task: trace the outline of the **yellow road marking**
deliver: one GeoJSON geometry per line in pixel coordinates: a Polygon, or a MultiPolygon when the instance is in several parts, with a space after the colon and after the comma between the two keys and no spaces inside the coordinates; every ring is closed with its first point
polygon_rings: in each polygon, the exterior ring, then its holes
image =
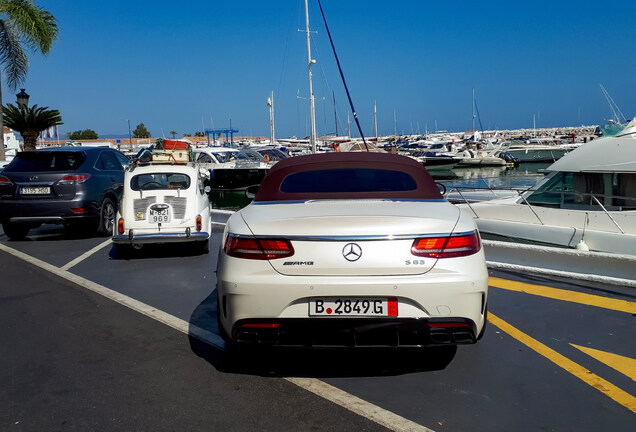
{"type": "Polygon", "coordinates": [[[488,319],[492,324],[500,328],[500,329],[565,370],[606,395],[618,403],[624,406],[636,414],[636,397],[635,397],[595,374],[526,334],[489,312],[488,319]]]}
{"type": "Polygon", "coordinates": [[[489,285],[495,287],[508,290],[520,292],[571,302],[629,313],[633,314],[636,313],[636,302],[632,302],[624,300],[614,299],[572,291],[514,281],[493,277],[489,277],[489,285]]]}
{"type": "Polygon", "coordinates": [[[623,356],[573,344],[569,344],[599,361],[611,367],[621,373],[636,381],[636,359],[623,356]]]}

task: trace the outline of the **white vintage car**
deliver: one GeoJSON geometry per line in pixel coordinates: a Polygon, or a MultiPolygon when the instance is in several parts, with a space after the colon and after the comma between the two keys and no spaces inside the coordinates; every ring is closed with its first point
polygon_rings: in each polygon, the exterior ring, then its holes
{"type": "Polygon", "coordinates": [[[131,164],[124,174],[124,189],[120,203],[114,229],[113,241],[120,256],[126,256],[132,248],[149,243],[191,242],[203,253],[208,253],[211,229],[210,206],[208,193],[210,187],[205,185],[209,178],[206,170],[201,169],[192,163],[176,164],[155,162],[146,164],[131,164]]]}
{"type": "Polygon", "coordinates": [[[450,346],[477,342],[486,326],[488,275],[479,234],[472,217],[446,201],[425,168],[409,157],[387,154],[353,152],[319,154],[285,159],[273,166],[261,184],[252,203],[230,217],[225,229],[217,267],[218,318],[220,335],[231,343],[272,344],[294,346],[450,346]]]}

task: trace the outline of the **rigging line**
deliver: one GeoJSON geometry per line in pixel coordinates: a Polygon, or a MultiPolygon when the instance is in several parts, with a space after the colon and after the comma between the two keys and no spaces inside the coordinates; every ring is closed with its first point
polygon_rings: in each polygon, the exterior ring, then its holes
{"type": "Polygon", "coordinates": [[[328,25],[326,19],[322,5],[320,0],[318,0],[318,3],[325,26],[330,42],[336,61],[341,77],[347,96],[353,115],[355,121],[364,144],[368,153],[370,151],[363,133],[350,95],[339,60],[335,48],[328,25]]]}
{"type": "Polygon", "coordinates": [[[276,93],[276,101],[280,98],[281,91],[288,61],[290,49],[290,44],[292,37],[292,29],[293,17],[294,13],[290,11],[290,15],[287,21],[289,22],[287,34],[285,42],[285,47],[283,53],[283,60],[279,82],[278,87],[276,93]]]}
{"type": "MultiPolygon", "coordinates": [[[[316,40],[315,41],[312,35],[312,45],[315,51],[316,57],[318,61],[317,63],[320,69],[322,79],[327,89],[328,93],[334,93],[330,86],[328,79],[323,66],[324,63],[321,58],[320,53],[320,46],[316,40]]],[[[338,125],[344,130],[341,120],[342,119],[336,119],[337,123],[336,130],[338,125]]]]}
{"type": "Polygon", "coordinates": [[[477,119],[478,117],[480,129],[482,133],[484,132],[483,129],[482,122],[481,124],[481,119],[477,105],[476,100],[474,100],[475,109],[477,114],[477,119]]]}

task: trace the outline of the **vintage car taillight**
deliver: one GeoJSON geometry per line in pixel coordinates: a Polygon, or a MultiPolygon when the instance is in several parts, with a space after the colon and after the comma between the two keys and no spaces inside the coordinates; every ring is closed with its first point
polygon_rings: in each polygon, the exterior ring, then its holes
{"type": "Polygon", "coordinates": [[[123,234],[124,232],[124,219],[122,218],[121,217],[118,221],[118,232],[119,234],[123,234]]]}
{"type": "Polygon", "coordinates": [[[11,185],[12,183],[8,178],[4,176],[0,176],[0,186],[2,186],[11,185]]]}
{"type": "Polygon", "coordinates": [[[201,231],[202,227],[202,219],[201,215],[197,215],[196,220],[196,229],[197,231],[201,231]]]}
{"type": "Polygon", "coordinates": [[[239,258],[265,260],[289,257],[294,254],[294,250],[290,241],[286,239],[259,239],[251,237],[240,237],[232,235],[228,235],[225,243],[224,250],[228,255],[239,258]]]}
{"type": "Polygon", "coordinates": [[[467,256],[477,253],[481,247],[480,241],[478,233],[475,231],[467,234],[455,235],[440,237],[427,237],[414,240],[411,250],[412,255],[434,258],[447,258],[467,256]]]}

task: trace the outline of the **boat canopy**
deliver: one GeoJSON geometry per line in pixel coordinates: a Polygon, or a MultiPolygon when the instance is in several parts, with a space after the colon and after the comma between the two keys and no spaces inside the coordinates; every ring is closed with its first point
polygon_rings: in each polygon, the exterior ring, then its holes
{"type": "Polygon", "coordinates": [[[623,173],[636,173],[636,142],[635,135],[621,137],[614,137],[600,138],[589,142],[568,153],[547,168],[547,171],[554,172],[590,172],[623,173]]]}

